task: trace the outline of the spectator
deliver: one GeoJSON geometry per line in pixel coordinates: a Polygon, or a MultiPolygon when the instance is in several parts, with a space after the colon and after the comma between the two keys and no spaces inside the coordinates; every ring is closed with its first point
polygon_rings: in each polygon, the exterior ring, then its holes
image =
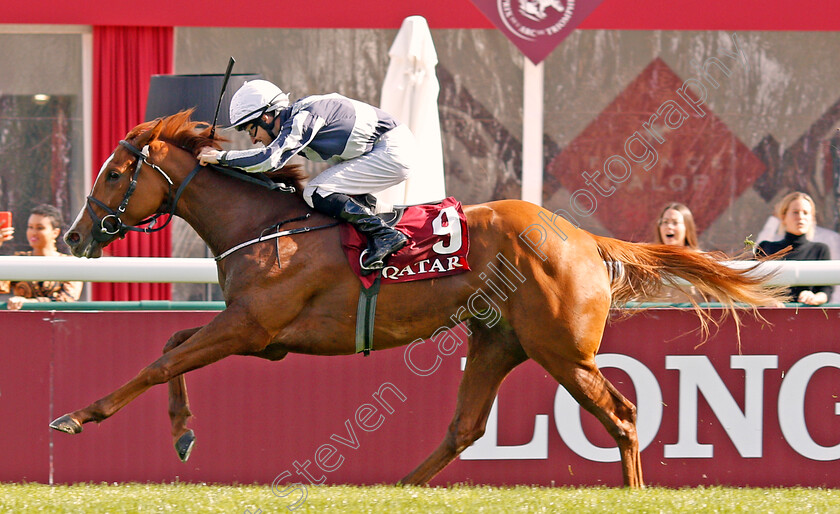
{"type": "MultiPolygon", "coordinates": [[[[26,235],[32,251],[19,252],[15,255],[50,256],[69,256],[58,251],[56,244],[62,225],[62,216],[60,211],[54,206],[43,204],[33,209],[28,219],[26,235]]],[[[7,310],[19,310],[25,302],[75,301],[79,299],[83,285],[83,282],[33,281],[20,281],[11,283],[13,295],[7,302],[7,310]]]]}
{"type": "MultiPolygon", "coordinates": [[[[654,243],[684,246],[699,250],[696,226],[690,209],[682,203],[673,202],[664,206],[656,220],[654,231],[654,243]]],[[[689,285],[683,286],[673,286],[665,285],[662,290],[662,294],[657,298],[649,301],[654,302],[679,303],[690,303],[693,297],[699,302],[706,301],[696,291],[694,287],[689,285]]]]}
{"type": "Polygon", "coordinates": [[[693,216],[688,207],[680,203],[670,203],[664,207],[657,219],[655,230],[655,242],[662,244],[686,246],[699,250],[697,234],[693,216]]]}
{"type": "MultiPolygon", "coordinates": [[[[769,256],[791,246],[791,251],[781,257],[784,260],[830,260],[829,249],[825,244],[811,241],[814,235],[816,227],[816,207],[812,198],[807,194],[800,192],[794,192],[785,196],[777,206],[775,214],[781,221],[779,232],[784,231],[784,238],[778,241],[761,241],[756,252],[757,256],[769,256]]],[[[832,290],[832,286],[798,286],[789,288],[789,292],[793,301],[815,306],[826,303],[832,290]]]]}

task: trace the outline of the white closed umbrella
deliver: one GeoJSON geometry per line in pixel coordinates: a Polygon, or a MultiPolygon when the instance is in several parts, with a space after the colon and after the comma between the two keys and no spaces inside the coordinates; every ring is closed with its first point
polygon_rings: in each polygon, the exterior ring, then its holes
{"type": "Polygon", "coordinates": [[[419,166],[414,175],[403,183],[376,194],[377,198],[383,202],[395,205],[408,205],[438,201],[446,198],[438,105],[439,85],[435,71],[438,60],[427,21],[421,16],[410,16],[404,20],[389,52],[390,61],[382,89],[381,108],[409,127],[417,139],[419,154],[419,166]]]}

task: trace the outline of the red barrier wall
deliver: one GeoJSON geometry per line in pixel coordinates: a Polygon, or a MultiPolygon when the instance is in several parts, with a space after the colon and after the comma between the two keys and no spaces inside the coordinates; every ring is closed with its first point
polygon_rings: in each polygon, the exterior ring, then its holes
{"type": "MultiPolygon", "coordinates": [[[[405,348],[362,356],[334,358],[293,355],[275,363],[237,356],[187,375],[197,443],[189,464],[181,464],[171,447],[165,386],[156,386],[101,425],[88,424],[81,435],[71,436],[48,430],[49,420],[103,397],[157,357],[171,332],[208,322],[213,312],[0,312],[0,416],[5,430],[0,442],[0,481],[74,482],[83,481],[173,481],[267,483],[287,471],[287,482],[395,483],[424,459],[441,441],[453,411],[463,349],[441,358],[440,367],[426,377],[411,372],[405,361],[405,348]]],[[[715,337],[697,349],[696,322],[691,312],[662,308],[609,326],[598,361],[618,389],[638,403],[646,482],[661,485],[840,486],[836,463],[840,458],[840,358],[837,341],[838,309],[763,310],[772,327],[747,320],[739,355],[732,322],[725,323],[715,337]]],[[[609,450],[611,440],[592,416],[566,404],[568,397],[543,370],[530,361],[514,371],[503,385],[486,436],[466,453],[484,460],[457,460],[432,483],[621,485],[620,467],[609,450]]],[[[414,368],[430,368],[439,354],[432,342],[417,346],[410,355],[414,368]]]]}

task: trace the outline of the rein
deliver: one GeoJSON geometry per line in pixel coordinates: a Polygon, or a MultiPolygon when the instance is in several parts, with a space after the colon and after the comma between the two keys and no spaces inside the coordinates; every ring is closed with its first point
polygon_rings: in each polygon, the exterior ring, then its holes
{"type": "Polygon", "coordinates": [[[231,177],[263,187],[272,190],[277,190],[288,193],[295,193],[296,189],[281,182],[275,182],[261,173],[257,174],[249,174],[235,169],[211,164],[208,166],[216,171],[231,177]]]}

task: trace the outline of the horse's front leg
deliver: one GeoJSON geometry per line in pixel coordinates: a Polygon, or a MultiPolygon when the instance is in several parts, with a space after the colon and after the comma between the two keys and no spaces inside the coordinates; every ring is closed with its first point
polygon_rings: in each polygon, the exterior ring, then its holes
{"type": "Polygon", "coordinates": [[[185,341],[164,354],[154,362],[139,372],[135,377],[112,393],[104,397],[85,408],[60,417],[50,424],[51,428],[71,434],[82,432],[82,424],[92,421],[100,422],[111,416],[138,396],[154,385],[165,383],[189,371],[200,368],[230,355],[256,352],[266,347],[270,338],[268,333],[245,312],[233,307],[228,307],[207,325],[201,328],[185,341]]]}
{"type": "MultiPolygon", "coordinates": [[[[193,431],[187,428],[188,419],[192,416],[189,405],[185,379],[186,375],[182,374],[168,381],[169,410],[168,408],[174,445],[181,462],[186,462],[195,444],[195,435],[193,431]]],[[[177,332],[170,337],[163,349],[164,354],[186,341],[203,327],[197,327],[177,332]]]]}

